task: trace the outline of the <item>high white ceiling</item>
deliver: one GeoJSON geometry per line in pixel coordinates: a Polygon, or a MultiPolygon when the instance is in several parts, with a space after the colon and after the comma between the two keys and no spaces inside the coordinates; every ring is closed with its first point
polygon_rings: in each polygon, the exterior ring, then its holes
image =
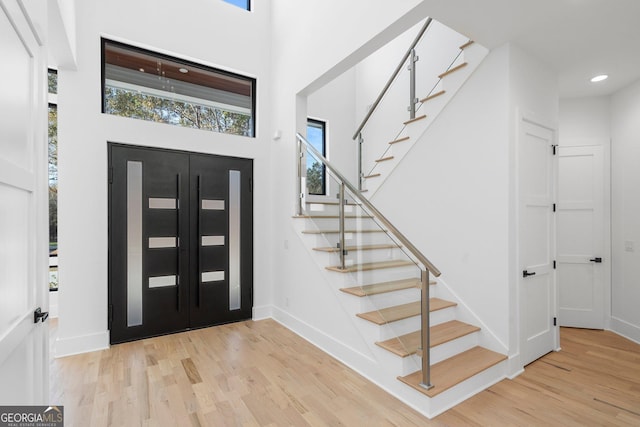
{"type": "Polygon", "coordinates": [[[493,48],[508,42],[513,42],[548,65],[558,73],[560,98],[606,95],[613,93],[640,79],[640,0],[424,0],[423,5],[431,16],[489,48],[493,48]],[[599,74],[609,74],[609,79],[599,83],[591,83],[590,78],[599,74]]]}

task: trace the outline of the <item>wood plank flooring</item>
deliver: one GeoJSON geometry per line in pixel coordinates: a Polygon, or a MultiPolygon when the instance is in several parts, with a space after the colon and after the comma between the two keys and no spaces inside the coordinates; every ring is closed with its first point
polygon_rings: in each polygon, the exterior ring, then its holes
{"type": "Polygon", "coordinates": [[[432,420],[427,419],[273,320],[249,321],[116,345],[107,350],[51,360],[51,404],[65,404],[66,426],[382,426],[467,426],[542,425],[549,426],[640,425],[640,346],[609,332],[572,329],[561,329],[563,351],[550,354],[533,363],[516,379],[503,381],[432,420]]]}

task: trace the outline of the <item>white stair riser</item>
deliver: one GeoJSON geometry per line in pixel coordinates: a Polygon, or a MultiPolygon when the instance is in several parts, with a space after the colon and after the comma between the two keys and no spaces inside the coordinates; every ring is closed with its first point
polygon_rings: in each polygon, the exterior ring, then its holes
{"type": "MultiPolygon", "coordinates": [[[[376,250],[353,251],[349,251],[345,257],[345,264],[348,266],[363,264],[367,263],[407,259],[403,257],[402,252],[397,249],[374,249],[376,250]]],[[[318,262],[322,265],[327,266],[336,266],[340,264],[340,259],[339,252],[314,251],[317,255],[318,262]]]]}
{"type": "MultiPolygon", "coordinates": [[[[376,225],[375,221],[371,218],[364,217],[354,218],[345,217],[345,229],[350,230],[369,230],[383,228],[376,225]]],[[[339,230],[339,218],[320,218],[316,217],[314,218],[306,218],[308,225],[307,229],[332,230],[339,230]]]]}
{"type": "Polygon", "coordinates": [[[348,273],[343,274],[351,274],[356,284],[368,284],[379,283],[389,281],[400,280],[408,278],[415,277],[419,274],[419,269],[412,264],[404,267],[398,267],[348,273]]]}
{"type": "MultiPolygon", "coordinates": [[[[368,232],[364,233],[345,233],[345,244],[348,246],[354,246],[378,244],[389,244],[393,243],[389,237],[383,232],[368,232]]],[[[308,243],[310,247],[336,247],[339,239],[339,234],[337,233],[314,234],[310,233],[302,233],[303,238],[308,243]]]]}
{"type": "MultiPolygon", "coordinates": [[[[421,328],[420,316],[413,316],[413,317],[393,322],[383,325],[378,325],[360,318],[358,318],[358,323],[362,326],[363,336],[366,340],[370,338],[373,342],[382,341],[413,332],[421,328]]],[[[430,312],[430,322],[432,326],[455,319],[455,307],[430,312]]]]}
{"type": "Polygon", "coordinates": [[[478,332],[472,333],[440,345],[431,348],[431,363],[432,365],[470,349],[478,345],[478,332]]]}
{"type": "Polygon", "coordinates": [[[365,297],[360,298],[361,302],[361,311],[366,312],[412,302],[420,300],[420,290],[416,288],[408,289],[365,297]]]}

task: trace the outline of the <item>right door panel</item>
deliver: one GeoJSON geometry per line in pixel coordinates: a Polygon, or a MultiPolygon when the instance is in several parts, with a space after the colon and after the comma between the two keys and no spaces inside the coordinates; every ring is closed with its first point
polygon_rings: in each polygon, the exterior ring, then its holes
{"type": "Polygon", "coordinates": [[[194,238],[191,245],[191,268],[194,278],[190,296],[191,305],[190,314],[191,327],[197,327],[234,321],[251,317],[252,302],[253,262],[252,236],[253,232],[252,205],[252,160],[191,154],[190,158],[191,190],[191,234],[194,238]]]}
{"type": "Polygon", "coordinates": [[[604,279],[603,262],[609,262],[604,258],[603,179],[603,146],[583,146],[581,147],[559,147],[558,202],[558,239],[557,250],[559,298],[559,321],[561,326],[600,329],[604,329],[604,279]]]}

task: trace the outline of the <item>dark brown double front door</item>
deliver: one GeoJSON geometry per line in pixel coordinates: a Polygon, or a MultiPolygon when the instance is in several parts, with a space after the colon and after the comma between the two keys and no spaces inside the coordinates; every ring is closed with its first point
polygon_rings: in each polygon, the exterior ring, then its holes
{"type": "Polygon", "coordinates": [[[111,344],[190,329],[251,318],[253,281],[253,251],[252,160],[113,144],[109,144],[109,319],[111,344]]]}

